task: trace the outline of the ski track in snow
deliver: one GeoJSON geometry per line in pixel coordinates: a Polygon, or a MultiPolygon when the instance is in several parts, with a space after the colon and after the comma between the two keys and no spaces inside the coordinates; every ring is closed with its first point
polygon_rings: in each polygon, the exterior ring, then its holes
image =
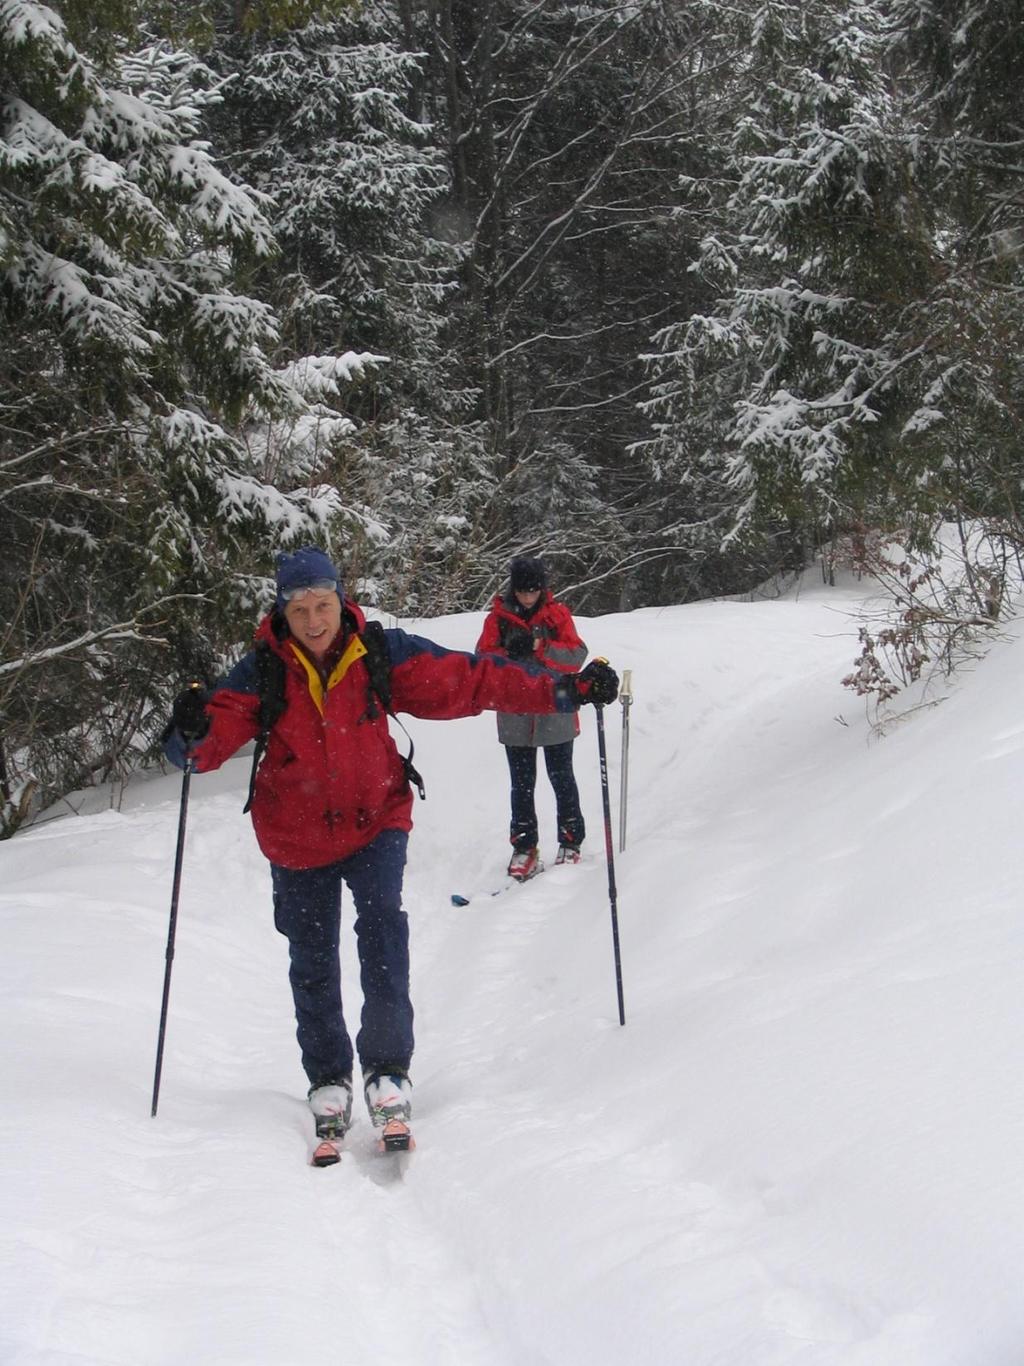
{"type": "MultiPolygon", "coordinates": [[[[159,1116],[148,1117],[181,779],[172,774],[129,787],[123,809],[42,824],[0,847],[5,1106],[0,1118],[4,1180],[0,1354],[4,1366],[291,1366],[327,1356],[357,1366],[390,1359],[423,1366],[599,1366],[660,1359],[696,1366],[1013,1366],[1024,1337],[1017,1268],[1024,1253],[1023,1101],[1019,1089],[1019,767],[1024,731],[1014,717],[1021,647],[1006,642],[948,701],[878,740],[838,680],[857,652],[851,590],[776,602],[699,604],[580,623],[591,649],[634,671],[628,849],[616,856],[627,1028],[618,1027],[594,724],[586,712],[575,764],[590,828],[583,863],[459,909],[448,898],[498,885],[507,855],[507,774],[491,718],[412,726],[430,799],[416,808],[407,881],[417,1022],[415,1155],[382,1159],[360,1113],[336,1168],[309,1168],[312,1130],[293,1038],[285,942],[272,928],[269,874],[242,814],[248,760],[193,781],[159,1116]]],[[[347,897],[342,946],[347,1018],[356,1027],[358,979],[347,897]]],[[[411,628],[467,649],[480,622],[469,615],[411,628]]],[[[619,709],[606,711],[617,837],[619,709]]],[[[553,856],[551,796],[539,776],[542,855],[553,856]]]]}

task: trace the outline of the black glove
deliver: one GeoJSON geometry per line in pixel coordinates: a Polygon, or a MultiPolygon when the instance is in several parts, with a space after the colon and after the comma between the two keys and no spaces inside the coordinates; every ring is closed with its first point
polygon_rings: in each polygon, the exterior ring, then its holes
{"type": "Polygon", "coordinates": [[[508,657],[514,660],[522,660],[532,657],[534,650],[534,644],[532,634],[525,630],[516,629],[511,634],[507,649],[508,657]]]}
{"type": "Polygon", "coordinates": [[[590,703],[597,705],[605,705],[614,702],[618,696],[619,684],[618,676],[604,659],[596,659],[589,664],[580,673],[570,676],[575,689],[579,705],[590,703]]]}
{"type": "Polygon", "coordinates": [[[171,727],[177,730],[187,742],[197,741],[205,736],[209,728],[209,719],[205,711],[206,693],[198,684],[194,684],[178,695],[174,702],[171,715],[171,727]]]}

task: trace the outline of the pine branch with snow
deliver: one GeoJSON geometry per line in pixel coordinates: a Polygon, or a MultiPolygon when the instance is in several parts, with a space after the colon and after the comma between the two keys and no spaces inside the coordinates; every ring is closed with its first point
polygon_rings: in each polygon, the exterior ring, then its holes
{"type": "Polygon", "coordinates": [[[378,355],[318,356],[302,375],[279,358],[280,323],[272,303],[245,290],[241,283],[278,251],[265,197],[228,172],[205,135],[211,109],[224,100],[224,81],[192,53],[140,33],[136,44],[101,21],[77,45],[59,12],[26,0],[0,2],[0,62],[7,76],[0,114],[0,309],[6,341],[0,364],[0,506],[9,532],[0,642],[8,762],[45,797],[89,775],[133,762],[161,728],[164,700],[184,676],[207,674],[254,606],[249,558],[269,564],[269,545],[331,534],[339,506],[309,491],[331,442],[353,425],[342,409],[378,355]],[[249,435],[278,424],[276,468],[249,435]],[[45,671],[13,666],[32,658],[51,661],[45,671]]]}

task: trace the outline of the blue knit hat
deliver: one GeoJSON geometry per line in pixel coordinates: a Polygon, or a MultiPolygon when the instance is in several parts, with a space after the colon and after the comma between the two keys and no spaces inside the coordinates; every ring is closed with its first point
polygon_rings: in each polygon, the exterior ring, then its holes
{"type": "Polygon", "coordinates": [[[276,559],[277,608],[283,612],[287,595],[299,588],[309,588],[315,585],[331,583],[343,601],[343,588],[339,572],[326,553],[317,547],[305,547],[293,552],[277,552],[276,559]]]}

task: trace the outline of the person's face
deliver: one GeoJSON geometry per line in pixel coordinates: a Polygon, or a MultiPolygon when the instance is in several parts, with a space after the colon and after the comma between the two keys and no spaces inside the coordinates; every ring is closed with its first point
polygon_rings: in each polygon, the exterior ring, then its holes
{"type": "Polygon", "coordinates": [[[541,590],[536,589],[527,591],[521,590],[516,590],[515,596],[520,605],[524,608],[528,610],[534,607],[537,603],[541,595],[541,590]]]}
{"type": "Polygon", "coordinates": [[[334,590],[322,591],[312,590],[293,598],[285,604],[284,615],[291,634],[319,661],[323,659],[341,625],[341,604],[338,594],[334,590]]]}

